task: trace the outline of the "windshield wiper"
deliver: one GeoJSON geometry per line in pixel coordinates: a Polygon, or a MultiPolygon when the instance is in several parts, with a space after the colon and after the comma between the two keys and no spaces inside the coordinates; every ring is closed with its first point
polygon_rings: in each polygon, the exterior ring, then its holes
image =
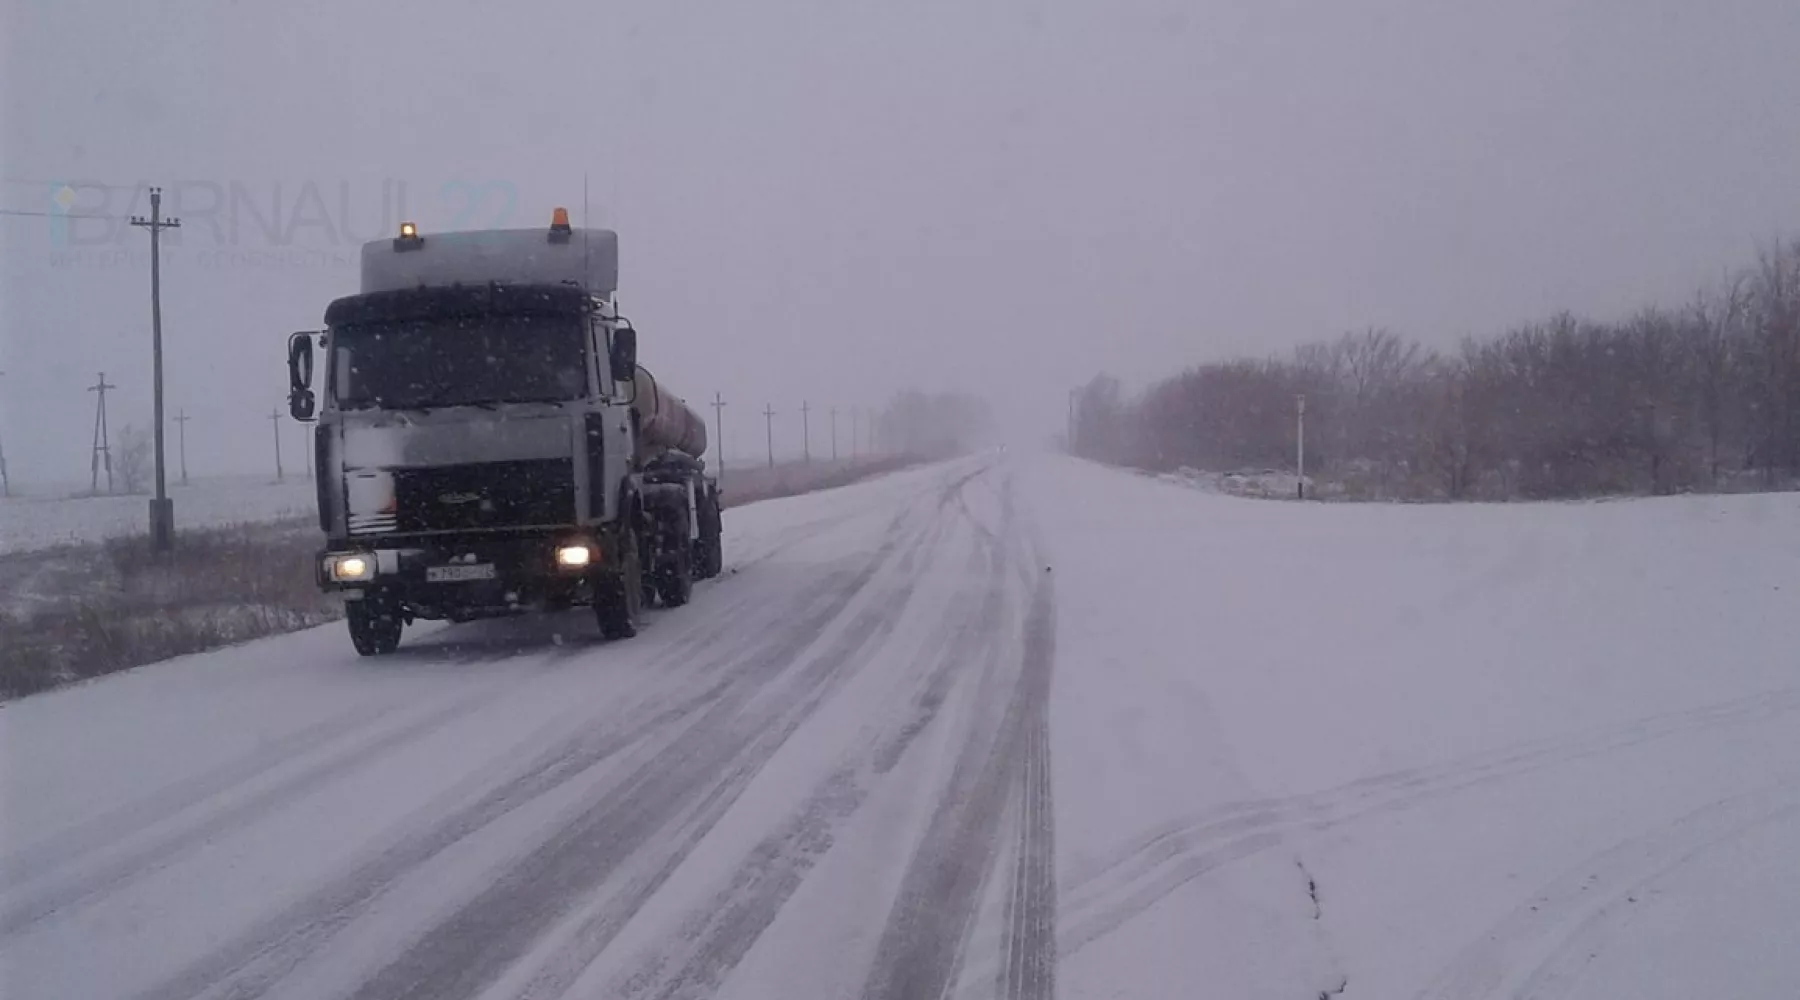
{"type": "Polygon", "coordinates": [[[471,406],[496,411],[500,408],[498,404],[490,401],[428,401],[406,405],[395,405],[387,408],[402,410],[411,410],[424,412],[456,406],[471,406]]]}

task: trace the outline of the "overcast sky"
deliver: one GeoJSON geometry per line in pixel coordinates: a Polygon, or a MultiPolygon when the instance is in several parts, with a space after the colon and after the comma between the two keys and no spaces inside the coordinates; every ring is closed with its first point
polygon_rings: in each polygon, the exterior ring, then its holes
{"type": "MultiPolygon", "coordinates": [[[[1776,236],[1800,234],[1800,7],[1792,0],[1318,0],[1005,0],[680,2],[140,3],[117,0],[4,0],[4,210],[62,213],[52,194],[75,181],[74,215],[148,212],[138,185],[160,182],[185,223],[165,254],[164,307],[169,407],[190,413],[190,464],[196,473],[266,468],[286,332],[316,327],[329,298],[355,291],[357,244],[389,233],[401,210],[424,230],[545,224],[557,204],[579,215],[586,176],[590,222],[621,231],[622,305],[641,330],[645,365],[690,399],[724,393],[731,453],[761,452],[761,405],[872,406],[901,385],[984,388],[1018,437],[1056,432],[1067,387],[1104,368],[1135,386],[1205,358],[1273,351],[1372,323],[1443,345],[1565,308],[1608,317],[1654,301],[1676,305],[1776,236]]],[[[117,383],[112,427],[149,421],[148,236],[115,220],[0,216],[0,432],[16,480],[85,481],[96,371],[117,383]]],[[[798,420],[777,430],[797,449],[798,420]]]]}

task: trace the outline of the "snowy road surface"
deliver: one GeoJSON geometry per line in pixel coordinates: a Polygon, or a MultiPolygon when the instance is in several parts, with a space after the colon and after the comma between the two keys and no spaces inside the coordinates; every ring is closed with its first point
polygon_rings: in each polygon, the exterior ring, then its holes
{"type": "Polygon", "coordinates": [[[1800,498],[1778,496],[1506,507],[1321,507],[1212,496],[1062,459],[989,454],[731,513],[729,573],[625,643],[601,644],[585,614],[415,629],[392,660],[358,660],[336,626],[159,665],[0,708],[0,991],[10,998],[805,997],[1793,997],[1800,977],[1800,560],[1800,498]]]}

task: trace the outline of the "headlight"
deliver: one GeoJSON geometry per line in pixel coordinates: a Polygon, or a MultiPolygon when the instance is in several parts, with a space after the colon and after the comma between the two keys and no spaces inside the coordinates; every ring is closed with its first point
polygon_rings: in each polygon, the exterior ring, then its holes
{"type": "Polygon", "coordinates": [[[555,555],[556,563],[560,568],[571,569],[583,568],[589,565],[592,560],[592,551],[587,544],[560,545],[556,550],[555,555]]]}
{"type": "Polygon", "coordinates": [[[335,582],[357,582],[371,580],[375,574],[375,565],[372,557],[362,554],[347,554],[326,557],[326,575],[335,582]]]}

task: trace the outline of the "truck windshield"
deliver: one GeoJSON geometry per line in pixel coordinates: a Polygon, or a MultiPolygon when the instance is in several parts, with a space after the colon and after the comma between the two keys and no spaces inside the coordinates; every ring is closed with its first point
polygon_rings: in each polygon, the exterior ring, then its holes
{"type": "Polygon", "coordinates": [[[344,408],[379,408],[402,409],[512,402],[566,400],[582,396],[587,386],[581,320],[568,316],[519,314],[444,318],[349,326],[333,330],[333,388],[338,405],[344,408]]]}

